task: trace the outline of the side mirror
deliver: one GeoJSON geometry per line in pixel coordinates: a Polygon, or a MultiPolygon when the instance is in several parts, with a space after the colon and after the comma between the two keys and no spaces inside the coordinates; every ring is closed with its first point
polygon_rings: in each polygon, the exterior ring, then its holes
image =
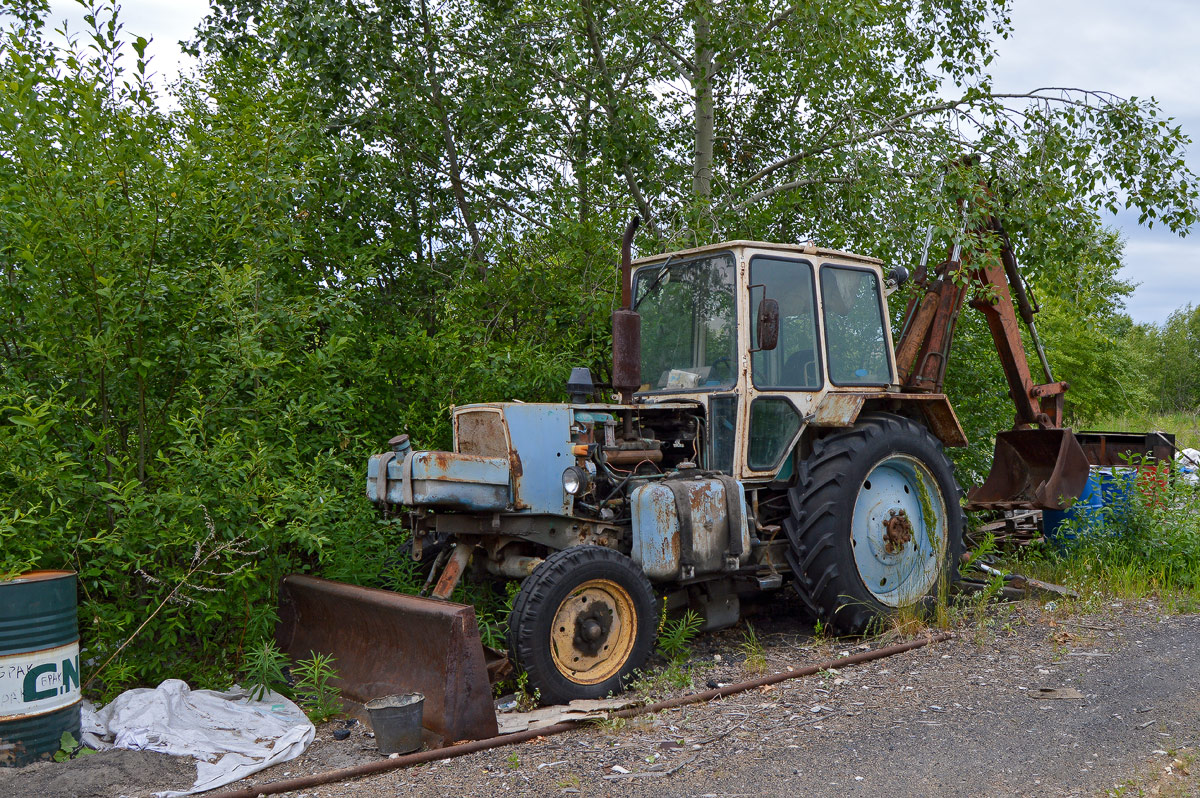
{"type": "Polygon", "coordinates": [[[888,289],[888,293],[897,289],[906,283],[909,278],[909,271],[902,265],[897,264],[887,273],[885,281],[885,288],[888,289]]]}
{"type": "Polygon", "coordinates": [[[756,325],[756,336],[759,344],[755,351],[769,351],[777,348],[779,329],[779,305],[775,299],[765,298],[759,303],[756,325]]]}

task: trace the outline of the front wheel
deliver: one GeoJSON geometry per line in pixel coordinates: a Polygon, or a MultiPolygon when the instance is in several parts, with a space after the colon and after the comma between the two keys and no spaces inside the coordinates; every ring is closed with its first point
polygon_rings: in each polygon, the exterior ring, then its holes
{"type": "Polygon", "coordinates": [[[900,609],[930,605],[940,589],[956,576],[965,520],[951,466],[938,441],[925,429],[904,417],[887,414],[869,415],[852,429],[817,441],[801,470],[799,484],[789,492],[792,513],[784,525],[791,543],[788,559],[796,575],[796,588],[814,613],[842,633],[858,634],[867,630],[874,619],[890,616],[900,609]]]}
{"type": "Polygon", "coordinates": [[[531,686],[539,690],[543,703],[565,703],[578,698],[598,698],[621,691],[630,675],[644,664],[653,649],[657,628],[656,600],[651,585],[639,567],[621,553],[600,546],[579,546],[553,553],[524,580],[514,602],[509,624],[508,640],[511,657],[527,672],[531,686]]]}

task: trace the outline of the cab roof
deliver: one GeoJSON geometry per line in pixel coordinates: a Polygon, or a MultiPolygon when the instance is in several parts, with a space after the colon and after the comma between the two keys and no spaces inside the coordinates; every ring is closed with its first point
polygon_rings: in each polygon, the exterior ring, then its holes
{"type": "Polygon", "coordinates": [[[859,255],[834,249],[821,248],[811,244],[806,245],[773,243],[749,240],[732,240],[689,249],[667,252],[638,258],[632,261],[633,266],[645,265],[671,258],[679,258],[725,250],[750,248],[755,249],[776,250],[783,254],[834,259],[878,266],[884,263],[881,259],[859,255]]]}

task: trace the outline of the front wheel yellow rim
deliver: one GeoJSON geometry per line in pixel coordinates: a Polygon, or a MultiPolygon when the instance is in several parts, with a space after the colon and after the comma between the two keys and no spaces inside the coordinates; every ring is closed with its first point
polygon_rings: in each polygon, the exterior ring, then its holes
{"type": "Polygon", "coordinates": [[[575,683],[588,685],[601,683],[618,674],[627,662],[634,647],[637,625],[637,612],[629,592],[616,582],[606,579],[592,579],[579,584],[560,604],[554,616],[550,638],[551,654],[555,666],[564,677],[575,683]]]}

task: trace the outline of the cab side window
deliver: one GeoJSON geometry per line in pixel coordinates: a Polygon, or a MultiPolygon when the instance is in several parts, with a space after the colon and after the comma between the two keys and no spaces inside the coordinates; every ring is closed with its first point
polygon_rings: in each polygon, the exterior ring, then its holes
{"type": "MultiPolygon", "coordinates": [[[[753,352],[752,371],[754,384],[757,389],[800,390],[818,390],[822,385],[821,356],[817,333],[813,268],[807,261],[755,256],[750,262],[750,283],[756,287],[751,288],[751,320],[757,317],[758,307],[764,297],[776,300],[781,308],[778,344],[774,350],[753,352]]],[[[757,347],[756,331],[752,330],[752,346],[757,347]]]]}
{"type": "Polygon", "coordinates": [[[871,269],[825,264],[821,267],[821,292],[830,381],[836,385],[886,385],[892,381],[885,322],[878,276],[871,269]]]}

